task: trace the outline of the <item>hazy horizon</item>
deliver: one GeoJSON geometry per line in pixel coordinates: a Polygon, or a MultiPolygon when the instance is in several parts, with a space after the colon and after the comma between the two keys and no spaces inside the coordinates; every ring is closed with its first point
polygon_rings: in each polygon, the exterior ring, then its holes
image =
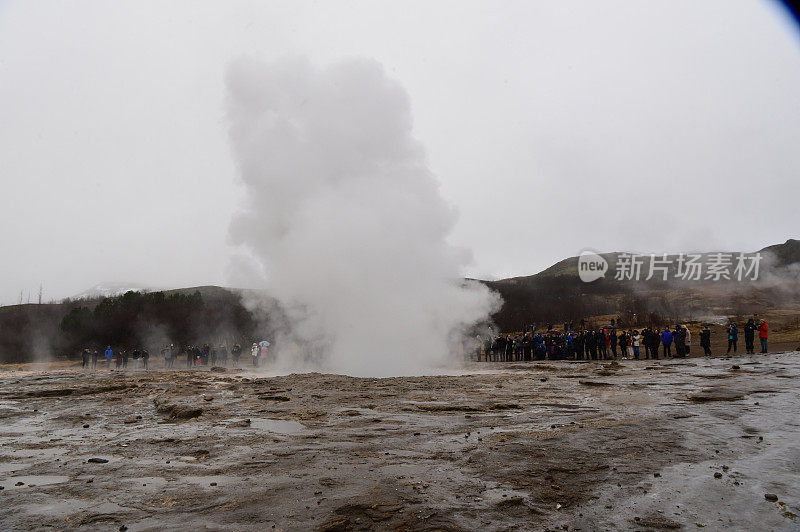
{"type": "Polygon", "coordinates": [[[225,113],[225,74],[231,63],[246,57],[268,62],[299,56],[320,68],[359,56],[373,61],[408,95],[413,137],[425,150],[425,163],[438,183],[441,196],[457,216],[447,242],[473,252],[461,273],[471,278],[492,279],[533,274],[588,247],[602,251],[664,252],[726,250],[754,251],[799,236],[800,212],[794,206],[800,162],[800,34],[779,2],[576,2],[570,3],[482,2],[347,2],[113,3],[0,2],[0,157],[4,190],[0,214],[4,266],[0,289],[0,305],[36,299],[41,282],[45,301],[72,296],[100,283],[121,282],[161,288],[236,284],[231,261],[242,250],[229,240],[230,221],[246,206],[248,193],[236,171],[225,113]]]}

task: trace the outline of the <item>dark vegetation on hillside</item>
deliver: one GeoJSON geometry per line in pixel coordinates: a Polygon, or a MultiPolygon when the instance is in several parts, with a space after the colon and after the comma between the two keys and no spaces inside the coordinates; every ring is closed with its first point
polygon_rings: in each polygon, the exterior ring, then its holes
{"type": "Polygon", "coordinates": [[[264,334],[263,327],[242,304],[240,295],[229,290],[206,288],[206,298],[197,290],[189,293],[182,291],[142,293],[130,291],[120,296],[91,301],[69,302],[50,305],[19,305],[0,309],[0,362],[18,362],[63,355],[72,356],[85,347],[102,349],[107,345],[128,349],[139,348],[158,349],[169,342],[182,346],[189,344],[245,343],[264,334]]]}

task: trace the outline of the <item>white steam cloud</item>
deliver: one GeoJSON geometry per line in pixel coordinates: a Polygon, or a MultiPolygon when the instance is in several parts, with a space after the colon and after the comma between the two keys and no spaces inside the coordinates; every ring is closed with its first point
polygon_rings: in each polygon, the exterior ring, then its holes
{"type": "Polygon", "coordinates": [[[387,77],[379,63],[369,60],[348,60],[320,70],[303,59],[287,59],[271,65],[248,59],[233,63],[227,75],[232,146],[248,196],[247,207],[231,224],[233,242],[247,246],[263,270],[267,293],[279,301],[291,329],[280,330],[276,343],[282,363],[297,367],[368,376],[417,374],[455,362],[455,346],[465,330],[497,309],[498,297],[481,284],[463,281],[463,270],[471,255],[446,242],[455,220],[454,211],[441,199],[437,181],[426,166],[423,147],[412,137],[412,121],[407,94],[398,83],[387,77]]]}

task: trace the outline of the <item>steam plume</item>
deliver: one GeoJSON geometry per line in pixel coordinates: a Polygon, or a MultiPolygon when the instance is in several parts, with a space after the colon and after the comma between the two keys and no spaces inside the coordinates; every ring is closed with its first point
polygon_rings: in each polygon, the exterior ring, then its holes
{"type": "Polygon", "coordinates": [[[436,180],[426,166],[423,148],[411,135],[412,121],[407,95],[400,85],[386,76],[380,64],[369,60],[348,60],[320,70],[303,59],[288,59],[271,65],[245,59],[232,64],[227,77],[232,146],[247,193],[247,208],[231,223],[232,240],[249,248],[263,272],[268,293],[280,302],[296,339],[306,346],[304,350],[287,351],[288,338],[276,339],[283,358],[292,358],[292,364],[314,359],[315,368],[357,375],[380,376],[418,373],[451,361],[454,340],[470,325],[487,317],[499,301],[484,285],[462,281],[462,270],[470,255],[446,242],[456,217],[440,196],[436,180]]]}

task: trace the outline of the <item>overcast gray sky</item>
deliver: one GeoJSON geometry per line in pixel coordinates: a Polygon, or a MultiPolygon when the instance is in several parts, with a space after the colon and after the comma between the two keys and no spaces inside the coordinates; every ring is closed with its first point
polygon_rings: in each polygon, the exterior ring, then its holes
{"type": "Polygon", "coordinates": [[[377,60],[409,93],[416,136],[426,148],[430,169],[440,178],[442,194],[461,214],[450,241],[473,250],[474,262],[465,274],[484,278],[531,274],[585,248],[650,252],[726,249],[750,251],[800,235],[800,35],[778,4],[768,1],[723,1],[375,2],[0,2],[0,251],[0,304],[16,303],[20,291],[35,293],[42,281],[46,299],[65,297],[104,281],[136,282],[159,287],[225,284],[232,248],[227,228],[244,195],[232,158],[225,115],[225,71],[231,60],[246,54],[268,61],[290,55],[305,56],[320,66],[357,55],[377,60]]]}

